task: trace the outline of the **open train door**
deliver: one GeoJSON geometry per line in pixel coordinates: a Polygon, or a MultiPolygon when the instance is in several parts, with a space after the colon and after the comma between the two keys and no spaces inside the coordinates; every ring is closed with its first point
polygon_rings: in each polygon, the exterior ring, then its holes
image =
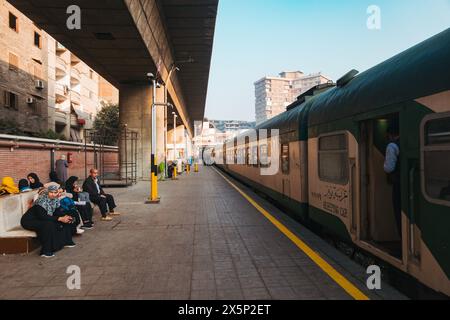
{"type": "Polygon", "coordinates": [[[404,264],[403,250],[406,239],[403,231],[404,222],[402,210],[402,198],[407,195],[406,186],[393,183],[384,169],[386,150],[389,143],[388,132],[391,126],[400,127],[400,117],[399,112],[365,120],[360,123],[360,144],[359,159],[361,192],[360,197],[359,238],[366,249],[389,260],[396,260],[397,264],[404,264]]]}

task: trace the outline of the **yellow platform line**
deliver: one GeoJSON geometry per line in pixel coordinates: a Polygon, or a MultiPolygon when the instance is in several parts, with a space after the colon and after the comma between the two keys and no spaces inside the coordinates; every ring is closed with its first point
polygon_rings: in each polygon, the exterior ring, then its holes
{"type": "Polygon", "coordinates": [[[369,300],[369,298],[327,262],[304,242],[300,239],[286,227],[248,195],[237,186],[230,180],[214,168],[215,171],[237,191],[251,204],[262,214],[279,230],[287,237],[301,250],[321,269],[331,278],[353,298],[356,300],[369,300]]]}

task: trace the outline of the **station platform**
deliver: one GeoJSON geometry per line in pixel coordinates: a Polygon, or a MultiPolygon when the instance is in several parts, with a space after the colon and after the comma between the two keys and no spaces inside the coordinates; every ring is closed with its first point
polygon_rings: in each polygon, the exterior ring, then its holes
{"type": "Polygon", "coordinates": [[[122,215],[111,222],[99,222],[99,212],[95,217],[97,222],[94,229],[75,239],[77,247],[59,252],[55,258],[48,260],[39,257],[36,251],[29,255],[0,256],[0,299],[85,299],[206,300],[215,299],[238,300],[312,300],[335,299],[339,300],[362,299],[406,299],[398,292],[383,282],[381,291],[369,291],[366,285],[367,275],[363,268],[247,188],[212,167],[200,167],[200,172],[180,176],[178,181],[167,181],[159,183],[161,201],[160,205],[147,205],[145,201],[149,193],[149,183],[142,182],[127,189],[108,189],[115,197],[122,215]],[[69,290],[66,285],[68,277],[67,268],[73,265],[81,268],[81,290],[69,290]]]}

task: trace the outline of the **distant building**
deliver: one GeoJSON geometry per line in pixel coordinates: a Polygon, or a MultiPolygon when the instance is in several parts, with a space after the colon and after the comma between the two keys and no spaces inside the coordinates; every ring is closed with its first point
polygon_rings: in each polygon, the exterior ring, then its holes
{"type": "Polygon", "coordinates": [[[37,26],[29,19],[6,1],[0,0],[0,58],[0,119],[16,123],[22,131],[28,134],[35,134],[43,131],[52,130],[63,135],[70,141],[82,141],[84,129],[92,128],[93,121],[101,107],[101,101],[115,103],[118,99],[118,90],[104,80],[86,64],[37,26]]]}
{"type": "Polygon", "coordinates": [[[306,75],[300,71],[295,71],[293,72],[281,72],[278,77],[266,77],[255,82],[255,101],[256,123],[258,125],[286,111],[286,107],[296,100],[297,97],[311,88],[317,85],[327,83],[332,80],[320,73],[306,75]]]}
{"type": "Polygon", "coordinates": [[[194,129],[195,129],[194,145],[199,149],[207,147],[212,147],[224,143],[227,139],[233,135],[232,131],[227,133],[223,131],[217,129],[217,128],[212,121],[205,120],[204,122],[196,125],[194,129]]]}
{"type": "Polygon", "coordinates": [[[241,121],[231,120],[210,120],[209,122],[213,124],[216,129],[221,132],[226,133],[233,132],[231,133],[239,132],[251,129],[254,129],[256,126],[256,122],[241,121]]]}
{"type": "Polygon", "coordinates": [[[212,147],[215,147],[224,144],[228,140],[250,129],[254,129],[256,126],[255,122],[240,121],[232,120],[210,120],[206,119],[201,123],[196,124],[195,128],[194,146],[195,148],[194,153],[197,158],[200,155],[202,150],[212,147]]]}

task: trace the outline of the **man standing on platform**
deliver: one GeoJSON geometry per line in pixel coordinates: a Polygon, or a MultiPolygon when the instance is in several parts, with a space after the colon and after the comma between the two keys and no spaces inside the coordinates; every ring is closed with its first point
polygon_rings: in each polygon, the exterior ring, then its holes
{"type": "Polygon", "coordinates": [[[98,178],[98,169],[90,169],[90,176],[86,180],[83,185],[83,191],[89,193],[90,199],[91,202],[99,206],[102,216],[101,221],[112,221],[112,216],[118,216],[121,214],[113,210],[116,208],[115,202],[113,196],[105,193],[103,189],[100,185],[98,178]]]}

